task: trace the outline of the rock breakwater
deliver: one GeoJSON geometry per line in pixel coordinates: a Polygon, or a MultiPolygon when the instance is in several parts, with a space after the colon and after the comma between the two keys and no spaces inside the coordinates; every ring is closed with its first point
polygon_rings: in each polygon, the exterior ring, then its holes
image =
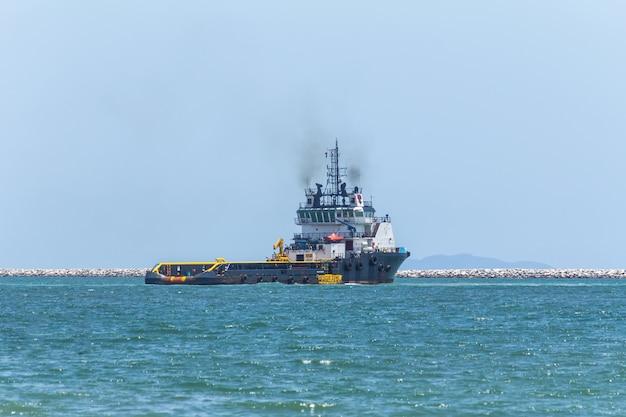
{"type": "MultiPolygon", "coordinates": [[[[626,278],[626,269],[447,269],[443,270],[402,270],[397,272],[396,277],[401,278],[574,278],[603,278],[622,279],[626,278]]],[[[86,268],[78,269],[4,269],[0,268],[0,277],[144,277],[148,269],[143,268],[125,268],[91,269],[86,268]]]]}
{"type": "Polygon", "coordinates": [[[5,277],[144,277],[146,273],[147,269],[143,268],[123,268],[101,269],[88,269],[84,268],[82,269],[0,269],[0,276],[5,277]]]}
{"type": "Polygon", "coordinates": [[[397,272],[396,277],[403,278],[610,278],[617,279],[626,278],[626,270],[622,269],[452,269],[448,270],[405,270],[397,272]]]}

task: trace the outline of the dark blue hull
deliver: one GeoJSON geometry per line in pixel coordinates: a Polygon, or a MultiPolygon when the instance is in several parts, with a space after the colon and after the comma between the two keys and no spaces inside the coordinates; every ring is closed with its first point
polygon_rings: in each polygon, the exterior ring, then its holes
{"type": "Polygon", "coordinates": [[[398,269],[402,263],[410,254],[406,252],[373,252],[350,257],[345,259],[329,260],[314,262],[277,262],[273,261],[259,262],[236,262],[228,263],[220,268],[214,268],[209,271],[203,271],[202,264],[187,264],[181,269],[175,264],[170,265],[169,274],[158,270],[151,270],[146,274],[145,283],[167,285],[172,284],[195,285],[235,285],[277,282],[285,284],[316,284],[325,283],[322,276],[328,275],[341,276],[338,283],[371,284],[392,283],[398,269]],[[203,272],[193,273],[197,270],[203,272]]]}

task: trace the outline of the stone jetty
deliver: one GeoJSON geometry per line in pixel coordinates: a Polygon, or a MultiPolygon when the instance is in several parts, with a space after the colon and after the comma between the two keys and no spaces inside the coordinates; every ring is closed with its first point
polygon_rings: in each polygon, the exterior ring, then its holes
{"type": "Polygon", "coordinates": [[[0,276],[5,277],[144,277],[147,271],[147,268],[124,268],[102,269],[15,269],[4,269],[0,268],[0,276]]]}
{"type": "MultiPolygon", "coordinates": [[[[619,279],[626,278],[626,269],[448,269],[444,270],[401,270],[397,272],[396,277],[401,278],[524,278],[608,278],[619,279]]],[[[0,269],[0,277],[144,277],[147,272],[147,268],[79,269],[0,269]]]]}
{"type": "Polygon", "coordinates": [[[622,269],[451,269],[449,270],[402,270],[397,272],[396,277],[401,278],[521,278],[613,278],[615,279],[626,278],[626,270],[622,269]]]}

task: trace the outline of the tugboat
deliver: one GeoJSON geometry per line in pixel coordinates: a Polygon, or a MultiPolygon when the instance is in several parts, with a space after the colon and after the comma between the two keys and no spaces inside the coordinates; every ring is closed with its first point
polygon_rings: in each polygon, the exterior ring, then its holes
{"type": "Polygon", "coordinates": [[[378,217],[371,202],[364,199],[363,190],[357,186],[349,190],[344,180],[347,176],[347,168],[339,168],[339,149],[336,141],[335,148],[326,150],[326,158],[331,158],[328,166],[326,186],[317,183],[315,188],[305,189],[306,202],[300,204],[295,221],[301,228],[301,232],[294,235],[293,243],[286,245],[282,237],[273,246],[275,251],[271,258],[264,261],[248,262],[230,262],[218,257],[214,262],[160,262],[146,273],[145,284],[179,284],[194,285],[249,284],[276,282],[287,284],[369,284],[392,283],[398,268],[410,254],[405,248],[396,246],[390,216],[378,217]]]}

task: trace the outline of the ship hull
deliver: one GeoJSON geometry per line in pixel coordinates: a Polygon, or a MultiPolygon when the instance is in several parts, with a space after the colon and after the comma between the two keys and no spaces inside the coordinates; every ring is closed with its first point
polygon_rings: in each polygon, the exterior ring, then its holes
{"type": "Polygon", "coordinates": [[[398,269],[402,263],[410,254],[406,252],[372,252],[348,257],[344,259],[327,260],[315,262],[280,261],[250,262],[237,262],[227,263],[204,270],[208,263],[160,264],[146,274],[145,284],[170,285],[244,285],[276,282],[286,284],[373,284],[392,283],[398,269]]]}

